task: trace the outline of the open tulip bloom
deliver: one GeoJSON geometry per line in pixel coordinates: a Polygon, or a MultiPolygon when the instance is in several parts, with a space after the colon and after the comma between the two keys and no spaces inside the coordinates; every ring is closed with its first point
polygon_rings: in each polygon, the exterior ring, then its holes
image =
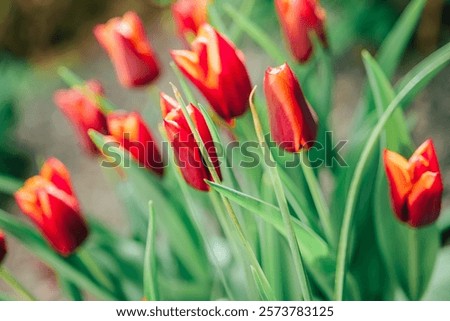
{"type": "Polygon", "coordinates": [[[115,105],[97,80],[86,82],[64,67],[59,73],[70,88],[56,91],[53,100],[75,129],[73,136],[94,156],[122,204],[127,224],[116,229],[110,226],[114,218],[102,221],[96,217],[97,208],[85,213],[83,203],[92,188],[77,180],[81,170],[67,157],[61,157],[66,165],[50,155],[38,155],[37,159],[47,158],[38,175],[1,189],[13,195],[23,217],[0,211],[0,264],[6,255],[5,237],[17,239],[55,272],[62,285],[62,295],[69,299],[95,298],[113,300],[450,300],[449,208],[445,208],[445,162],[438,160],[446,145],[430,138],[416,149],[406,111],[416,96],[450,62],[450,44],[441,47],[392,85],[391,80],[425,6],[425,0],[412,0],[375,57],[363,50],[362,61],[368,76],[359,105],[346,116],[335,119],[333,85],[339,26],[325,26],[332,12],[315,0],[276,0],[270,4],[272,19],[280,26],[270,34],[250,17],[252,6],[238,10],[225,1],[177,0],[168,12],[173,14],[173,37],[181,36],[188,50],[149,45],[156,32],[146,29],[137,13],[129,12],[96,27],[93,33],[112,61],[119,83],[128,88],[152,84],[163,69],[174,79],[145,104],[129,107],[140,110],[131,112],[115,105]],[[335,138],[333,124],[348,128],[348,138],[335,138]],[[160,65],[155,56],[172,58],[171,68],[160,65]],[[258,53],[268,58],[245,62],[244,50],[248,59],[258,53]],[[272,38],[281,33],[291,50],[286,51],[281,40],[272,38]],[[69,169],[80,193],[75,194],[69,169]],[[325,32],[334,27],[338,32],[325,32]],[[250,43],[254,52],[247,52],[250,43]]]}

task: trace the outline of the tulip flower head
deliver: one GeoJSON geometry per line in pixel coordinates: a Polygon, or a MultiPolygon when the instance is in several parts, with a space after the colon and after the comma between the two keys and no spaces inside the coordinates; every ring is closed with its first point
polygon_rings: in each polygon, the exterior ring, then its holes
{"type": "Polygon", "coordinates": [[[1,264],[5,257],[7,253],[6,241],[4,233],[0,230],[0,264],[1,264]]]}
{"type": "Polygon", "coordinates": [[[299,83],[288,64],[284,64],[274,68],[269,67],[266,71],[264,79],[264,90],[267,102],[268,108],[271,132],[272,137],[279,146],[289,152],[297,152],[302,149],[309,149],[314,143],[317,132],[317,116],[307,102],[300,87],[299,83]]]}
{"type": "Polygon", "coordinates": [[[103,113],[102,113],[94,96],[95,95],[104,95],[104,91],[102,86],[98,81],[92,80],[84,84],[84,88],[76,87],[70,89],[60,90],[56,91],[54,95],[54,101],[57,106],[71,123],[78,135],[81,143],[89,153],[94,154],[98,152],[97,148],[91,140],[87,133],[89,129],[93,129],[101,133],[107,134],[106,118],[103,113]],[[85,89],[89,89],[94,95],[90,95],[85,89]]]}
{"type": "Polygon", "coordinates": [[[392,151],[384,150],[384,163],[389,184],[393,209],[398,219],[408,224],[412,227],[419,227],[434,223],[440,214],[443,185],[437,157],[433,144],[431,140],[427,140],[415,151],[408,161],[402,156],[392,151]]]}
{"type": "Polygon", "coordinates": [[[180,68],[183,73],[199,90],[209,102],[216,113],[226,121],[231,121],[232,119],[245,113],[248,108],[248,101],[251,90],[251,83],[244,62],[244,57],[241,51],[237,50],[233,44],[225,37],[208,24],[203,24],[198,31],[197,38],[191,43],[191,51],[187,50],[175,50],[171,52],[172,57],[176,65],[180,68]]]}
{"type": "MultiPolygon", "coordinates": [[[[202,191],[208,191],[209,187],[204,180],[213,180],[211,174],[204,161],[200,148],[178,103],[171,97],[161,92],[161,107],[164,120],[164,126],[169,140],[173,148],[176,162],[186,182],[193,187],[202,191]]],[[[192,104],[187,106],[188,112],[196,127],[203,142],[205,148],[217,174],[221,178],[220,166],[213,140],[205,120],[201,112],[192,104]]]]}
{"type": "Polygon", "coordinates": [[[128,151],[135,160],[141,165],[154,172],[159,175],[163,175],[164,166],[157,142],[155,140],[150,130],[140,114],[136,112],[117,111],[110,114],[107,117],[108,130],[112,138],[120,144],[124,149],[128,151]]]}
{"type": "Polygon", "coordinates": [[[107,52],[115,67],[117,76],[121,84],[125,87],[130,88],[142,86],[149,84],[158,77],[160,72],[158,62],[147,36],[142,22],[137,14],[133,12],[127,12],[124,16],[111,19],[105,24],[97,25],[94,29],[94,34],[100,44],[107,52]]]}
{"type": "Polygon", "coordinates": [[[324,10],[320,5],[318,0],[275,0],[275,7],[286,39],[288,43],[292,54],[298,62],[306,62],[312,54],[313,46],[310,36],[311,31],[312,32],[316,33],[319,39],[325,45],[327,44],[324,27],[324,23],[326,14],[324,10]]]}
{"type": "Polygon", "coordinates": [[[23,213],[30,218],[57,252],[64,256],[68,256],[72,253],[81,245],[88,235],[88,230],[84,219],[81,213],[78,201],[74,193],[71,182],[70,175],[65,165],[55,158],[50,158],[44,164],[39,175],[30,178],[25,182],[24,186],[15,193],[16,202],[23,213]]]}
{"type": "Polygon", "coordinates": [[[201,25],[207,22],[207,7],[209,0],[177,0],[172,6],[172,14],[176,25],[178,33],[182,39],[187,40],[188,44],[190,41],[188,40],[195,38],[201,25]]]}

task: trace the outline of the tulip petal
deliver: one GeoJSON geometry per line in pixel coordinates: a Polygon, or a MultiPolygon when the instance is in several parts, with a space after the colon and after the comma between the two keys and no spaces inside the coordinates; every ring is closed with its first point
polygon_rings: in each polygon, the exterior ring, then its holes
{"type": "Polygon", "coordinates": [[[443,187],[441,176],[439,173],[425,172],[414,185],[410,194],[408,197],[408,204],[409,216],[408,221],[411,226],[416,227],[427,225],[435,221],[439,216],[441,208],[441,202],[443,187]]]}
{"type": "Polygon", "coordinates": [[[394,211],[398,218],[403,221],[408,221],[407,202],[407,197],[412,188],[412,185],[408,170],[409,165],[406,159],[400,155],[394,152],[388,150],[384,150],[384,161],[387,177],[389,184],[394,211]]]}

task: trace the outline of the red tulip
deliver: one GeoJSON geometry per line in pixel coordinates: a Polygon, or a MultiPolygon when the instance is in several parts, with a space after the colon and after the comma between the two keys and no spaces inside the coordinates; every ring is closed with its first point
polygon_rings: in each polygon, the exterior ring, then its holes
{"type": "Polygon", "coordinates": [[[158,77],[160,71],[156,57],[148,39],[142,22],[136,13],[132,12],[128,12],[121,18],[117,17],[110,20],[105,24],[97,25],[94,29],[94,34],[101,45],[107,52],[115,67],[117,76],[122,85],[129,88],[147,85],[158,77]]]}
{"type": "Polygon", "coordinates": [[[7,252],[6,242],[4,233],[0,230],[0,265],[6,256],[7,252]]]}
{"type": "MultiPolygon", "coordinates": [[[[199,147],[185,117],[177,102],[171,97],[161,93],[161,107],[164,120],[164,124],[168,138],[173,148],[176,161],[186,182],[193,187],[199,190],[208,191],[209,187],[204,180],[213,180],[210,172],[206,166],[199,147]]],[[[200,111],[191,103],[187,108],[190,116],[195,124],[207,152],[217,174],[221,178],[220,166],[213,140],[204,118],[200,111]]]]}
{"type": "MultiPolygon", "coordinates": [[[[101,133],[105,134],[107,133],[106,124],[106,119],[95,100],[95,97],[90,97],[81,89],[76,87],[71,89],[55,91],[54,100],[55,103],[71,123],[77,132],[82,144],[89,153],[97,153],[98,151],[96,147],[91,140],[87,133],[89,129],[93,129],[101,133]]],[[[104,95],[104,91],[102,86],[98,81],[90,80],[83,86],[97,95],[104,95]]]]}
{"type": "Polygon", "coordinates": [[[124,111],[120,111],[109,114],[107,117],[108,129],[111,135],[124,149],[128,151],[139,164],[153,171],[159,175],[163,174],[164,167],[161,154],[160,153],[156,142],[149,128],[148,128],[140,114],[136,112],[129,113],[124,111]]]}
{"type": "Polygon", "coordinates": [[[176,24],[178,32],[181,38],[187,40],[191,39],[196,36],[200,26],[207,22],[207,12],[208,0],[177,0],[172,6],[172,14],[176,24]]]}
{"type": "Polygon", "coordinates": [[[384,162],[390,189],[392,203],[395,214],[399,219],[413,227],[419,227],[433,223],[438,217],[440,213],[443,188],[442,180],[437,157],[433,144],[431,140],[427,140],[416,150],[408,161],[402,156],[392,151],[384,150],[384,162]]]}
{"type": "Polygon", "coordinates": [[[207,99],[217,114],[227,121],[243,114],[248,109],[248,100],[251,90],[251,83],[244,62],[244,58],[242,52],[236,49],[232,43],[208,24],[205,24],[200,27],[197,37],[191,44],[192,50],[177,50],[170,52],[176,64],[187,78],[198,88],[207,99]]]}
{"type": "Polygon", "coordinates": [[[313,45],[310,39],[310,33],[314,31],[325,46],[327,42],[324,29],[325,11],[320,5],[318,0],[275,0],[276,9],[283,31],[291,50],[292,54],[298,62],[306,62],[311,55],[313,49],[313,45]]]}
{"type": "Polygon", "coordinates": [[[55,250],[63,256],[67,256],[74,252],[83,242],[86,238],[88,234],[86,223],[81,213],[78,201],[73,190],[68,170],[60,161],[54,158],[50,158],[44,164],[39,175],[30,178],[25,182],[24,186],[15,193],[15,198],[18,205],[22,212],[31,219],[40,230],[55,250]]]}
{"type": "Polygon", "coordinates": [[[268,106],[269,115],[272,138],[282,148],[290,152],[297,152],[303,148],[308,149],[313,145],[317,132],[317,116],[306,101],[297,79],[287,64],[273,68],[269,67],[266,71],[264,79],[264,90],[268,106]]]}

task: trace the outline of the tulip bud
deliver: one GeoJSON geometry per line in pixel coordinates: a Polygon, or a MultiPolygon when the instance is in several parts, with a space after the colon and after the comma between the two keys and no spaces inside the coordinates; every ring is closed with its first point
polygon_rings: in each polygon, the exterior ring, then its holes
{"type": "Polygon", "coordinates": [[[122,85],[129,88],[143,86],[148,84],[157,78],[159,74],[159,66],[155,55],[148,39],[142,22],[136,13],[132,12],[128,12],[121,18],[117,17],[110,20],[105,24],[97,25],[94,29],[94,34],[100,44],[107,52],[115,67],[117,76],[122,85]]]}
{"type": "Polygon", "coordinates": [[[57,106],[71,123],[76,131],[82,144],[88,152],[94,154],[98,152],[96,147],[91,140],[87,133],[89,129],[93,129],[101,133],[105,134],[107,133],[106,124],[106,118],[101,111],[94,97],[88,97],[84,91],[86,87],[94,94],[104,96],[104,91],[102,86],[98,81],[90,80],[84,85],[84,89],[75,87],[70,89],[56,91],[54,95],[54,101],[57,106]]]}
{"type": "Polygon", "coordinates": [[[314,143],[317,132],[317,116],[307,102],[304,96],[297,79],[287,64],[273,68],[269,67],[266,71],[264,79],[264,90],[268,107],[271,132],[272,137],[279,146],[289,152],[298,152],[301,148],[309,149],[314,143]]]}
{"type": "Polygon", "coordinates": [[[117,141],[124,149],[128,151],[137,162],[148,169],[153,171],[159,175],[163,175],[164,165],[157,144],[149,128],[148,128],[140,114],[136,112],[129,113],[124,111],[120,111],[109,114],[107,117],[108,130],[113,139],[117,141]]]}
{"type": "Polygon", "coordinates": [[[60,161],[54,158],[50,158],[44,164],[39,175],[30,178],[25,182],[24,186],[15,193],[16,202],[23,213],[30,218],[57,252],[64,256],[70,255],[81,245],[88,235],[88,230],[84,219],[80,210],[78,201],[73,190],[68,170],[60,161]]]}
{"type": "Polygon", "coordinates": [[[184,50],[176,50],[171,52],[172,57],[185,76],[199,89],[209,102],[218,115],[227,121],[231,121],[235,117],[242,115],[248,109],[248,101],[251,90],[251,83],[244,62],[244,58],[242,52],[236,49],[232,43],[208,24],[205,24],[200,27],[197,37],[191,44],[192,51],[184,50]]]}
{"type": "Polygon", "coordinates": [[[318,0],[275,0],[275,6],[285,37],[289,45],[292,54],[298,62],[306,62],[310,57],[313,49],[313,45],[310,39],[310,33],[312,32],[316,33],[319,39],[325,46],[327,42],[324,29],[325,11],[320,5],[318,0]]]}
{"type": "MultiPolygon", "coordinates": [[[[178,103],[171,97],[161,93],[161,107],[164,120],[164,126],[169,140],[173,148],[176,162],[179,167],[186,182],[193,187],[199,190],[208,191],[209,187],[204,180],[212,180],[211,174],[206,166],[199,147],[185,117],[178,103]]],[[[189,114],[195,124],[207,152],[217,174],[221,178],[220,166],[213,140],[205,120],[201,112],[191,103],[187,108],[189,114]]]]}
{"type": "Polygon", "coordinates": [[[413,227],[421,227],[432,223],[437,220],[440,213],[443,188],[442,180],[437,157],[433,144],[431,140],[427,140],[416,150],[408,161],[402,156],[392,151],[384,150],[384,161],[387,177],[390,187],[391,199],[394,211],[399,220],[403,221],[413,227]]]}
{"type": "Polygon", "coordinates": [[[172,13],[177,29],[178,33],[182,39],[187,40],[188,44],[191,41],[188,41],[196,36],[200,26],[207,22],[207,10],[208,0],[177,0],[172,6],[172,13]]]}
{"type": "Polygon", "coordinates": [[[6,241],[4,233],[0,230],[0,264],[1,264],[5,257],[7,253],[6,241]]]}

